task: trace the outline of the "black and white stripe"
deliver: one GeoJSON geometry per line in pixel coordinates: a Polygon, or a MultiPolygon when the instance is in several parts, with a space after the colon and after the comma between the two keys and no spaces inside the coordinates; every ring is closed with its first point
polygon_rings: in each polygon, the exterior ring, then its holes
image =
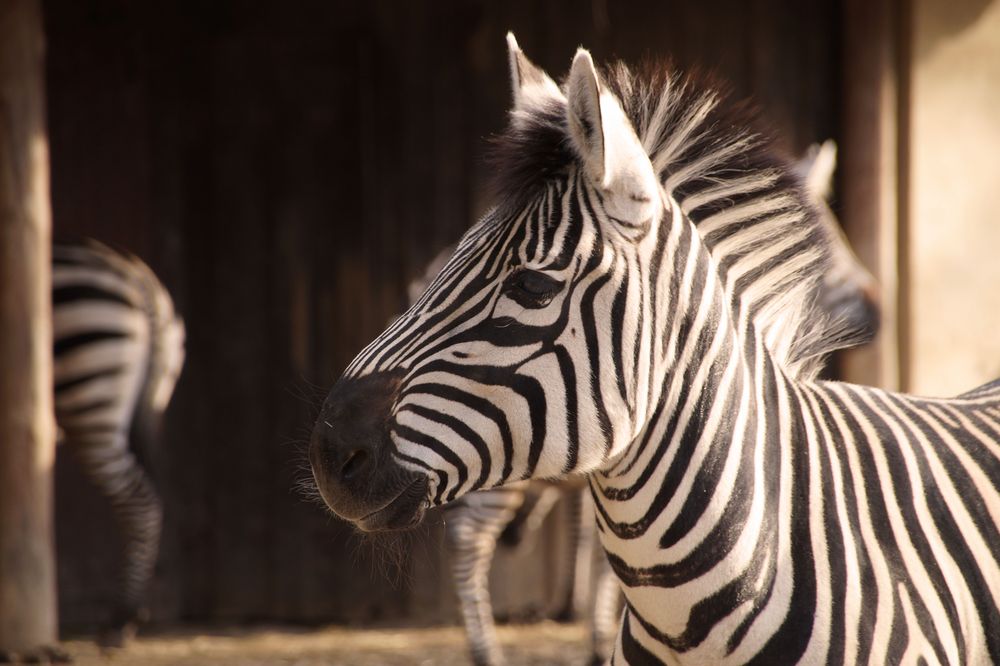
{"type": "Polygon", "coordinates": [[[55,244],[52,255],[55,411],[61,439],[76,456],[89,480],[109,499],[125,546],[119,590],[108,629],[101,640],[113,644],[120,643],[137,620],[158,554],[163,509],[145,465],[163,414],[184,361],[184,325],[175,312],[170,295],[149,268],[135,256],[121,254],[95,241],[55,244]]]}
{"type": "MultiPolygon", "coordinates": [[[[494,555],[503,534],[509,535],[505,541],[520,545],[522,539],[541,528],[554,505],[561,499],[576,510],[558,515],[569,516],[572,524],[562,526],[573,542],[557,583],[555,597],[559,603],[568,603],[573,614],[585,618],[588,626],[594,663],[601,663],[610,652],[621,604],[615,579],[602,554],[595,566],[595,554],[598,549],[592,512],[589,508],[589,489],[579,479],[569,482],[530,481],[484,490],[461,497],[445,507],[445,529],[455,589],[473,663],[483,666],[496,666],[506,663],[497,636],[489,584],[494,555]]],[[[411,304],[417,301],[454,252],[456,246],[449,246],[437,254],[428,265],[423,274],[407,286],[411,304]]]]}
{"type": "MultiPolygon", "coordinates": [[[[513,484],[466,495],[447,505],[445,526],[457,596],[473,660],[477,664],[503,664],[502,651],[496,637],[489,587],[490,571],[498,536],[526,514],[538,514],[551,506],[552,500],[564,496],[570,502],[580,503],[574,496],[579,485],[577,481],[559,489],[550,482],[533,481],[531,485],[513,484]],[[541,507],[525,499],[541,497],[541,507]]],[[[878,327],[878,311],[875,280],[853,253],[826,201],[830,193],[836,158],[836,145],[829,141],[812,147],[794,166],[820,210],[818,219],[832,249],[826,270],[820,282],[818,304],[826,315],[846,321],[851,330],[874,332],[878,327]]],[[[589,501],[585,501],[587,508],[580,523],[568,526],[566,531],[575,537],[575,544],[562,579],[573,583],[572,597],[574,610],[587,620],[594,663],[603,663],[609,655],[620,609],[620,590],[603,554],[595,562],[592,550],[595,546],[593,513],[589,501]]],[[[408,288],[411,302],[415,302],[454,253],[455,246],[445,249],[430,262],[422,277],[413,281],[408,288]]]]}
{"type": "Polygon", "coordinates": [[[1000,569],[994,552],[1000,540],[1000,382],[952,400],[932,400],[813,379],[824,353],[855,340],[850,328],[825,316],[816,298],[831,255],[800,182],[715,94],[662,70],[637,76],[618,66],[599,78],[588,53],[579,51],[562,90],[526,61],[512,42],[512,65],[520,82],[510,129],[499,145],[500,204],[468,234],[421,300],[356,358],[329,395],[309,452],[319,489],[331,508],[364,529],[400,529],[420,519],[426,506],[450,502],[470,491],[527,478],[589,474],[601,540],[628,600],[612,663],[982,663],[1000,661],[1000,569]],[[363,423],[352,412],[370,405],[363,423]]]}

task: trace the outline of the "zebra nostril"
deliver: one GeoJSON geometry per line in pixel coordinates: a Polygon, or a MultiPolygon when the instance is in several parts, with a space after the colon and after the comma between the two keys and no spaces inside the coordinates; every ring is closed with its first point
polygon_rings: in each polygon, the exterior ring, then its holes
{"type": "Polygon", "coordinates": [[[363,450],[355,450],[349,454],[341,469],[341,478],[344,480],[350,480],[358,474],[365,466],[369,456],[367,452],[363,450]]]}

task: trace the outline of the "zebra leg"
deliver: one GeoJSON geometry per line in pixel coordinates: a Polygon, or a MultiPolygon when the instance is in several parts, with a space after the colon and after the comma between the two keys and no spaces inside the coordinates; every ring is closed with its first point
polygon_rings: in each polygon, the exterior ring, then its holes
{"type": "MultiPolygon", "coordinates": [[[[576,557],[573,547],[577,537],[575,526],[578,507],[573,500],[574,492],[569,495],[568,513],[572,532],[569,536],[571,547],[566,550],[566,558],[554,577],[554,588],[546,608],[545,615],[558,621],[570,621],[573,615],[574,571],[576,557]]],[[[531,509],[523,519],[523,539],[536,539],[545,524],[546,519],[560,500],[567,496],[564,486],[547,482],[536,482],[529,485],[526,492],[535,495],[531,509]]]]}
{"type": "Polygon", "coordinates": [[[109,501],[123,542],[123,562],[117,596],[108,625],[101,633],[98,640],[101,645],[119,648],[133,636],[145,613],[142,602],[157,560],[162,523],[162,505],[150,479],[133,454],[128,450],[124,434],[118,433],[111,438],[99,440],[92,439],[70,441],[70,447],[80,461],[86,476],[109,501]]]}
{"type": "MultiPolygon", "coordinates": [[[[595,568],[596,572],[589,617],[589,630],[591,641],[591,665],[604,664],[610,659],[615,639],[620,625],[623,606],[623,597],[619,583],[604,552],[600,550],[595,568]]],[[[600,544],[595,545],[600,549],[600,544]]]]}
{"type": "Polygon", "coordinates": [[[572,613],[575,618],[589,618],[593,607],[595,548],[599,548],[596,536],[596,526],[593,513],[593,503],[589,489],[583,489],[569,497],[571,514],[571,526],[574,531],[573,536],[575,547],[573,569],[572,613]]]}
{"type": "Polygon", "coordinates": [[[461,501],[445,507],[446,534],[451,554],[452,570],[460,607],[473,661],[478,666],[495,666],[505,663],[496,632],[489,590],[489,573],[498,538],[502,530],[514,517],[516,509],[524,502],[524,492],[516,488],[502,488],[472,493],[461,501]]]}
{"type": "Polygon", "coordinates": [[[577,544],[577,556],[574,601],[580,616],[585,617],[591,644],[591,665],[605,664],[611,656],[613,644],[619,628],[622,608],[622,596],[618,580],[598,539],[593,506],[593,498],[589,490],[583,490],[578,494],[579,514],[577,544]]]}

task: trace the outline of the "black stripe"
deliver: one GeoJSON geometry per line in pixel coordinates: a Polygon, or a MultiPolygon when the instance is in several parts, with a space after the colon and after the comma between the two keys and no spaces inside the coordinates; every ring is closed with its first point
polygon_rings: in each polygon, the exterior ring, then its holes
{"type": "Polygon", "coordinates": [[[460,390],[452,386],[436,384],[421,384],[413,389],[413,393],[426,393],[442,399],[460,404],[476,412],[496,425],[502,439],[504,455],[503,468],[500,484],[507,482],[512,471],[513,451],[513,438],[509,423],[504,412],[487,399],[460,390]]]}
{"type": "Polygon", "coordinates": [[[55,395],[70,390],[91,382],[107,378],[113,377],[122,373],[125,369],[125,365],[116,365],[91,372],[87,374],[78,376],[57,378],[55,385],[55,395]]]}
{"type": "MultiPolygon", "coordinates": [[[[492,462],[486,442],[471,428],[457,418],[420,405],[409,404],[400,409],[399,413],[409,411],[429,421],[437,423],[450,429],[474,447],[482,463],[479,477],[467,491],[474,491],[483,487],[490,473],[492,462]]],[[[454,501],[461,484],[456,484],[449,494],[447,501],[454,501]]]]}
{"type": "MultiPolygon", "coordinates": [[[[398,436],[412,443],[429,449],[457,469],[457,477],[456,487],[463,486],[468,477],[468,469],[459,456],[452,450],[428,435],[403,425],[397,424],[393,429],[398,436]]],[[[438,485],[434,503],[441,505],[445,488],[445,483],[438,485]]]]}
{"type": "Polygon", "coordinates": [[[54,356],[57,358],[78,348],[93,343],[111,340],[131,339],[131,335],[128,331],[114,330],[91,330],[83,333],[79,333],[59,338],[54,341],[54,356]]]}
{"type": "Polygon", "coordinates": [[[56,415],[60,418],[68,418],[86,415],[104,409],[115,404],[115,400],[102,398],[83,403],[74,407],[66,408],[59,408],[56,415]]]}
{"type": "Polygon", "coordinates": [[[576,377],[576,371],[569,351],[563,345],[556,345],[553,351],[559,364],[560,372],[564,388],[567,437],[567,459],[562,473],[569,473],[575,469],[578,463],[579,449],[578,411],[576,377]]]}
{"type": "Polygon", "coordinates": [[[632,666],[661,666],[663,662],[650,652],[633,636],[632,632],[631,623],[633,619],[634,612],[630,607],[626,614],[622,627],[622,634],[621,638],[622,648],[622,654],[626,663],[632,666]]]}
{"type": "Polygon", "coordinates": [[[54,306],[81,301],[102,301],[116,303],[133,308],[134,304],[127,299],[123,294],[96,286],[92,285],[71,284],[54,287],[52,293],[52,302],[54,306]]]}

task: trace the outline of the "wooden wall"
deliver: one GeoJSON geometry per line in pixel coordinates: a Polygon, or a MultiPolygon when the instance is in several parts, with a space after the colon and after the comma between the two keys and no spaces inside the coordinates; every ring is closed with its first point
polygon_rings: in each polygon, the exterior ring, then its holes
{"type": "MultiPolygon", "coordinates": [[[[166,501],[166,535],[153,600],[154,617],[161,620],[436,621],[455,617],[438,523],[395,544],[396,551],[372,565],[373,548],[299,496],[294,487],[303,472],[302,452],[318,402],[344,365],[404,305],[406,281],[484,210],[483,140],[502,126],[509,95],[503,34],[512,28],[528,55],[554,75],[563,75],[578,43],[590,47],[598,60],[671,55],[677,63],[714,70],[741,94],[754,95],[792,152],[838,133],[838,8],[834,0],[710,0],[694,3],[508,0],[339,2],[130,2],[126,0],[58,0],[45,3],[55,232],[94,236],[134,250],[148,260],[172,290],[188,325],[188,361],[170,413],[166,444],[159,454],[156,473],[166,501]],[[379,569],[398,572],[398,585],[379,569]]],[[[57,504],[61,612],[64,626],[86,628],[97,618],[116,550],[107,512],[64,454],[59,459],[57,504]]],[[[557,557],[519,563],[524,591],[503,595],[510,612],[539,602],[538,588],[550,589],[557,557]]],[[[514,569],[510,559],[501,562],[498,576],[514,569]]]]}

